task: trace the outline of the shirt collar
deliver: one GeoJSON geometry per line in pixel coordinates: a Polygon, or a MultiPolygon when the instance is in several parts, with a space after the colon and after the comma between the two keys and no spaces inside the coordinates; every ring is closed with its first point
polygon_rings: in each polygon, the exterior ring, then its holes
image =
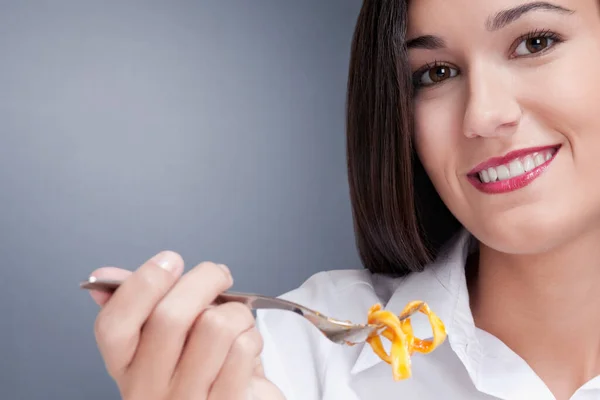
{"type": "MultiPolygon", "coordinates": [[[[392,284],[391,295],[384,308],[398,315],[409,301],[424,300],[445,324],[448,344],[464,365],[475,387],[482,392],[504,399],[521,398],[553,398],[548,388],[522,359],[495,337],[476,328],[470,307],[465,271],[467,257],[476,247],[477,242],[467,230],[462,230],[442,250],[436,261],[427,267],[423,272],[410,274],[406,277],[393,280],[392,284]],[[510,381],[510,385],[505,384],[510,381]]],[[[368,344],[364,344],[351,370],[351,375],[356,375],[382,362],[368,344]]],[[[431,337],[431,328],[426,318],[417,318],[412,321],[415,336],[422,338],[431,337]]],[[[580,390],[600,390],[600,375],[583,386],[580,390]]],[[[384,346],[389,353],[389,341],[383,340],[384,346]]]]}
{"type": "MultiPolygon", "coordinates": [[[[428,265],[423,272],[414,273],[395,281],[396,288],[384,308],[393,312],[398,315],[408,302],[415,300],[424,300],[440,318],[444,322],[448,336],[448,340],[452,348],[466,366],[471,378],[475,380],[476,368],[468,354],[479,351],[475,336],[476,330],[470,309],[468,292],[464,270],[466,260],[472,248],[473,238],[466,230],[461,230],[442,250],[434,263],[428,265]]],[[[357,374],[376,365],[382,361],[373,351],[368,344],[365,344],[351,370],[351,374],[357,374]]],[[[413,320],[413,327],[416,337],[427,338],[431,336],[431,328],[426,318],[418,318],[413,320]]],[[[384,345],[389,343],[384,340],[384,345]]]]}

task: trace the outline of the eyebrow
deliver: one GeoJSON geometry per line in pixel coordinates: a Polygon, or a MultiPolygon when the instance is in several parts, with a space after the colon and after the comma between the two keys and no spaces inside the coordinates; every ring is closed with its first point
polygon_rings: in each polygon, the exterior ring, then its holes
{"type": "MultiPolygon", "coordinates": [[[[572,10],[543,1],[537,1],[524,4],[508,9],[500,11],[487,19],[484,27],[489,31],[495,31],[500,30],[529,12],[538,11],[549,11],[564,14],[574,14],[572,10]]],[[[424,49],[433,50],[446,47],[445,41],[440,37],[433,35],[423,35],[407,41],[406,44],[407,49],[424,49]]]]}
{"type": "Polygon", "coordinates": [[[420,36],[415,38],[408,41],[406,45],[408,49],[415,48],[426,49],[433,50],[446,47],[445,41],[441,38],[437,36],[431,35],[420,36]]]}
{"type": "Polygon", "coordinates": [[[487,19],[485,26],[488,31],[496,31],[503,28],[521,17],[527,13],[534,11],[546,11],[557,12],[563,14],[571,14],[575,12],[564,7],[545,2],[539,1],[524,4],[498,12],[492,17],[487,19]]]}

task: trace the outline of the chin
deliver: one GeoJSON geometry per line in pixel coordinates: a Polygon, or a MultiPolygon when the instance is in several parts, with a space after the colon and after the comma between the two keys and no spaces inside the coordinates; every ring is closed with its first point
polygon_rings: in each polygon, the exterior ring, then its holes
{"type": "Polygon", "coordinates": [[[496,251],[508,254],[518,254],[527,255],[542,254],[573,240],[585,231],[586,223],[578,223],[573,217],[569,218],[563,213],[544,214],[540,213],[529,213],[525,219],[515,215],[500,215],[494,218],[487,217],[484,224],[470,224],[472,229],[467,228],[482,244],[496,251]]]}

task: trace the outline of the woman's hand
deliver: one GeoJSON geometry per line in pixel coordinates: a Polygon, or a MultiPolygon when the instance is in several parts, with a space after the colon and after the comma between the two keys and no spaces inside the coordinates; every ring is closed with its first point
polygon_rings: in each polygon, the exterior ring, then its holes
{"type": "Polygon", "coordinates": [[[183,276],[184,265],[180,256],[172,252],[161,252],[134,272],[109,267],[96,270],[92,276],[126,280],[113,295],[92,291],[92,297],[102,307],[95,324],[96,339],[108,371],[117,384],[124,400],[280,400],[284,398],[280,391],[264,377],[259,357],[262,347],[262,339],[256,327],[251,311],[242,303],[228,303],[217,306],[210,306],[216,296],[232,286],[232,278],[226,266],[212,263],[202,263],[183,276]]]}

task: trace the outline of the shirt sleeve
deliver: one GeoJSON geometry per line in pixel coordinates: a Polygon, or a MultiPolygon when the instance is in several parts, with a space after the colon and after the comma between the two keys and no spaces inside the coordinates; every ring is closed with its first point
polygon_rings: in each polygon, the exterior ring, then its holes
{"type": "MultiPolygon", "coordinates": [[[[323,392],[323,378],[327,364],[328,355],[333,345],[316,327],[299,315],[288,311],[272,310],[258,310],[257,315],[257,326],[263,338],[264,345],[261,357],[267,379],[274,383],[284,394],[287,400],[321,400],[323,392]]],[[[328,315],[332,304],[334,292],[332,283],[327,272],[321,272],[308,279],[301,287],[285,294],[281,298],[295,302],[328,315]]]]}

